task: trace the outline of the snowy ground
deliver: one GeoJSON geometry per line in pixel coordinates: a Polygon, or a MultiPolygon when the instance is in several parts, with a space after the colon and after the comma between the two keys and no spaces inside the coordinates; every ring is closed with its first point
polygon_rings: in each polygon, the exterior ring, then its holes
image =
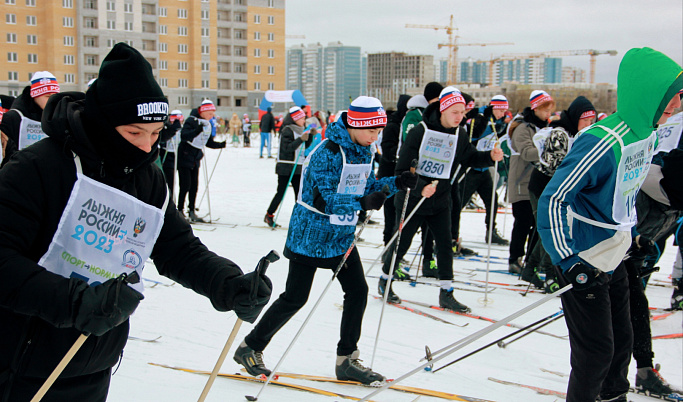
{"type": "MultiPolygon", "coordinates": [[[[112,378],[109,401],[192,401],[198,398],[208,377],[149,365],[151,362],[211,371],[236,321],[235,314],[215,312],[208,300],[178,285],[164,286],[146,282],[145,299],[132,318],[131,336],[160,339],[153,343],[129,340],[120,369],[112,378]]],[[[237,262],[245,272],[253,270],[258,260],[270,250],[282,251],[286,235],[286,230],[268,230],[261,220],[276,189],[275,159],[258,159],[258,148],[229,148],[222,151],[209,150],[205,160],[209,173],[220,155],[210,187],[211,213],[223,223],[235,223],[237,227],[216,226],[215,231],[195,231],[210,249],[237,262]]],[[[403,384],[496,401],[554,401],[557,397],[540,395],[531,390],[495,383],[486,378],[493,377],[565,392],[567,378],[540,369],[569,374],[569,341],[539,334],[532,334],[504,349],[494,346],[437,373],[420,372],[405,380],[403,384]]],[[[465,327],[449,325],[387,305],[373,369],[390,378],[396,378],[419,366],[425,345],[437,350],[488,326],[487,322],[418,307],[445,320],[465,327]]],[[[279,371],[333,376],[343,293],[336,282],[322,301],[314,316],[281,366],[279,371]]],[[[484,293],[456,290],[458,300],[472,307],[473,313],[499,320],[543,297],[539,292],[520,297],[520,293],[500,288],[487,295],[488,305],[483,305],[484,293]]],[[[308,303],[275,337],[265,352],[266,364],[273,369],[331,277],[328,270],[319,270],[308,303]]],[[[655,361],[662,364],[662,374],[674,387],[683,388],[683,340],[654,340],[655,361]]],[[[217,378],[207,401],[244,401],[244,395],[256,395],[261,385],[217,378]]],[[[382,304],[369,295],[360,347],[363,362],[369,366],[382,304]]],[[[463,213],[461,234],[466,245],[485,255],[483,213],[463,213]]],[[[332,401],[341,399],[270,386],[260,395],[260,401],[332,401]]],[[[411,288],[408,283],[396,283],[394,289],[401,298],[438,305],[438,287],[420,285],[411,288]]],[[[382,226],[370,226],[361,235],[367,241],[358,247],[367,269],[380,252],[382,226]]],[[[469,282],[486,279],[486,263],[455,260],[456,280],[469,282]]],[[[284,382],[298,383],[360,397],[374,390],[355,386],[307,382],[282,378],[284,382]]],[[[683,314],[679,312],[667,318],[652,322],[652,332],[656,335],[681,332],[683,314]]],[[[514,321],[524,326],[559,310],[561,302],[556,298],[514,321]]],[[[272,302],[282,292],[287,274],[287,261],[283,259],[270,267],[268,274],[274,285],[272,302]]],[[[448,362],[513,331],[505,326],[442,360],[448,362]]],[[[652,307],[668,307],[672,287],[668,286],[649,286],[647,292],[652,307]]],[[[676,249],[669,245],[661,261],[662,272],[653,275],[653,281],[661,285],[667,284],[676,249]]],[[[252,328],[245,322],[220,372],[235,373],[241,368],[231,359],[235,347],[252,328]]],[[[376,401],[415,401],[416,395],[387,390],[372,399],[376,401]]],[[[278,221],[286,228],[294,202],[290,188],[278,221]]],[[[512,223],[511,214],[499,214],[498,227],[509,240],[512,223]]],[[[490,273],[490,282],[520,283],[516,277],[502,273],[490,273]]],[[[149,263],[143,277],[171,285],[172,281],[159,275],[149,263]]],[[[543,329],[558,335],[567,335],[564,320],[558,320],[543,329]]],[[[492,255],[507,258],[506,247],[493,247],[492,255]]],[[[371,295],[377,294],[377,278],[368,278],[371,295]]],[[[507,264],[490,264],[492,270],[507,270],[507,264]]],[[[634,383],[636,366],[633,362],[628,378],[634,383]]],[[[652,400],[644,396],[630,395],[632,401],[652,400]]],[[[203,201],[201,214],[208,213],[207,199],[203,201]]],[[[380,269],[376,265],[369,274],[378,276],[380,269]]],[[[384,221],[379,211],[372,219],[384,221]]],[[[482,290],[465,284],[457,285],[464,288],[482,290]]],[[[422,396],[422,402],[439,400],[422,396]]]]}

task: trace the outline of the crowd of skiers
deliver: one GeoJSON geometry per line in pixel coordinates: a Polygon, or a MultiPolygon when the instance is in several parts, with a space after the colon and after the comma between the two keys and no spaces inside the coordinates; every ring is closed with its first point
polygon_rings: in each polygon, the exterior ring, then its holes
{"type": "MultiPolygon", "coordinates": [[[[378,99],[361,95],[333,120],[295,105],[282,119],[275,119],[270,109],[260,117],[260,157],[272,158],[271,137],[279,120],[279,145],[275,171],[277,188],[263,221],[276,227],[276,213],[291,184],[296,202],[291,215],[284,252],[290,263],[285,289],[236,349],[233,358],[253,375],[270,375],[262,353],[274,335],[307,301],[317,268],[332,269],[345,294],[335,369],[338,379],[373,384],[385,382],[385,377],[360,363],[358,344],[369,289],[357,247],[357,226],[369,222],[364,212],[384,208],[385,219],[383,265],[377,288],[392,303],[401,303],[390,282],[411,277],[400,266],[416,232],[422,231],[423,275],[439,279],[439,306],[465,314],[472,309],[456,300],[453,289],[453,256],[475,252],[464,247],[459,232],[461,210],[477,192],[486,210],[483,230],[489,243],[509,245],[509,272],[549,293],[560,291],[569,334],[572,367],[567,394],[568,401],[626,401],[628,366],[632,355],[637,362],[636,387],[662,396],[672,392],[654,366],[645,287],[668,237],[679,234],[683,212],[681,122],[682,68],[668,57],[647,47],[627,52],[619,68],[617,110],[609,116],[598,112],[587,97],[580,96],[557,115],[552,95],[539,89],[530,93],[529,105],[513,118],[507,98],[500,93],[475,109],[476,100],[452,86],[429,83],[420,96],[400,96],[394,112],[388,114],[378,99]],[[515,218],[509,243],[498,232],[495,222],[502,192],[515,218]]],[[[37,72],[19,97],[0,96],[2,159],[0,177],[0,323],[0,401],[29,400],[75,341],[85,335],[87,340],[43,400],[106,400],[112,368],[120,358],[128,333],[128,319],[144,297],[135,274],[150,257],[160,273],[209,298],[218,311],[234,310],[241,319],[253,323],[271,297],[271,280],[257,272],[244,275],[235,263],[208,250],[193,233],[190,223],[204,221],[195,213],[199,171],[205,148],[223,149],[227,143],[216,141],[216,105],[206,99],[185,118],[180,110],[172,110],[143,55],[123,42],[114,46],[85,92],[61,92],[55,76],[46,71],[37,72]],[[173,200],[175,171],[179,180],[177,207],[173,200]]],[[[233,145],[249,146],[251,120],[234,115],[224,123],[233,145]]],[[[673,274],[672,309],[683,309],[680,250],[673,274]]]]}

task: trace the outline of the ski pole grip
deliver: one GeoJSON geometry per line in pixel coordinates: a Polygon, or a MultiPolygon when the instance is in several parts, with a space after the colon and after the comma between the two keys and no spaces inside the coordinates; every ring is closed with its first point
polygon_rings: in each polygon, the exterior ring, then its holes
{"type": "Polygon", "coordinates": [[[418,161],[417,159],[413,159],[411,162],[410,167],[410,172],[413,174],[415,174],[417,166],[418,166],[418,161]]]}
{"type": "Polygon", "coordinates": [[[260,259],[258,264],[256,268],[256,274],[252,281],[251,288],[250,297],[253,301],[256,297],[257,292],[260,278],[265,275],[266,270],[269,264],[276,261],[280,259],[280,256],[278,252],[272,249],[268,254],[260,259]]]}

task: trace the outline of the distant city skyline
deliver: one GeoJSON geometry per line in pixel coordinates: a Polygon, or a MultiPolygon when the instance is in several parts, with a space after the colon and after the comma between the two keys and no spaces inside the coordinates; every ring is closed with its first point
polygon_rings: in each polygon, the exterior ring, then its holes
{"type": "MultiPolygon", "coordinates": [[[[448,56],[447,48],[437,49],[438,44],[448,42],[446,30],[405,28],[405,24],[448,25],[450,15],[454,14],[454,24],[458,29],[458,43],[515,42],[512,46],[460,46],[458,52],[458,63],[471,56],[475,60],[486,60],[504,53],[529,53],[558,50],[594,49],[599,50],[617,50],[617,56],[600,55],[596,57],[596,82],[616,83],[618,66],[623,56],[630,48],[648,46],[665,53],[679,64],[683,64],[683,3],[679,0],[663,0],[649,3],[633,0],[595,2],[584,0],[550,3],[539,0],[528,0],[523,3],[498,0],[483,2],[458,2],[451,0],[433,0],[421,3],[403,0],[362,2],[358,0],[337,1],[323,0],[314,2],[299,0],[286,0],[286,33],[291,36],[302,35],[306,38],[287,38],[286,46],[320,42],[324,47],[329,42],[340,41],[347,46],[360,46],[364,53],[388,52],[392,51],[419,54],[434,55],[435,61],[448,56]]],[[[589,71],[589,56],[563,57],[563,66],[577,67],[589,71]]]]}

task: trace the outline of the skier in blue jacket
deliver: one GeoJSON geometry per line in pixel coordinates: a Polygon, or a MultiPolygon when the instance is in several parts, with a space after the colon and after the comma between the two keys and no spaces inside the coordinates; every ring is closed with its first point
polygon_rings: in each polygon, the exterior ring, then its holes
{"type": "MultiPolygon", "coordinates": [[[[347,113],[343,113],[338,121],[327,126],[326,137],[309,155],[304,164],[301,177],[301,188],[290,222],[284,253],[289,260],[289,273],[284,293],[273,304],[235,352],[234,360],[245,367],[249,373],[255,376],[272,373],[264,366],[262,352],[275,334],[306,303],[317,268],[336,269],[353,243],[359,211],[380,209],[387,197],[400,190],[415,187],[417,183],[417,174],[407,172],[400,175],[376,179],[372,168],[373,156],[370,147],[388,120],[379,99],[362,96],[352,102],[347,113]]],[[[383,376],[360,364],[357,343],[360,337],[363,316],[366,306],[368,289],[358,250],[354,247],[337,276],[345,294],[341,326],[341,338],[337,347],[336,375],[338,379],[358,381],[365,384],[380,383],[386,380],[383,376]]]]}
{"type": "Polygon", "coordinates": [[[633,229],[636,222],[635,199],[648,171],[655,149],[657,137],[655,127],[667,120],[681,103],[678,92],[683,86],[683,72],[678,64],[665,55],[650,48],[635,48],[627,52],[619,66],[617,112],[580,132],[572,148],[541,195],[538,207],[538,229],[543,245],[555,265],[559,265],[563,275],[558,278],[562,286],[572,283],[572,291],[561,294],[570,340],[572,369],[568,386],[567,401],[593,401],[600,397],[602,401],[625,401],[629,388],[627,376],[633,338],[629,312],[628,278],[622,259],[632,243],[633,229]]]}

